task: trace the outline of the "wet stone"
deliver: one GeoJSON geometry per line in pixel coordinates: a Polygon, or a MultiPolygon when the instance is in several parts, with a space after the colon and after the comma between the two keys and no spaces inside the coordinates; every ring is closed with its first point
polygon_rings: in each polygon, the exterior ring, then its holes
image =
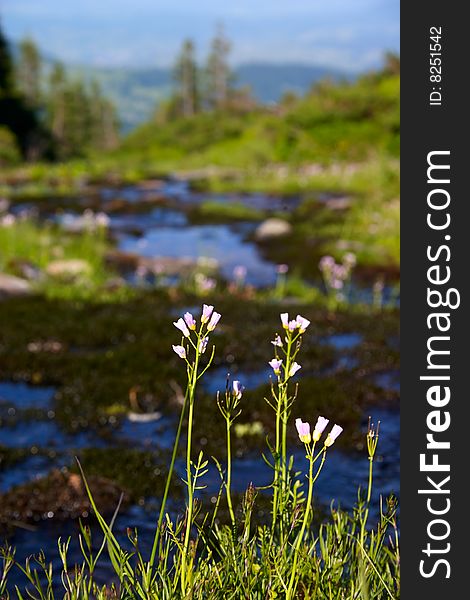
{"type": "Polygon", "coordinates": [[[6,298],[24,296],[31,294],[32,290],[31,285],[26,279],[3,273],[0,273],[0,300],[6,298]]]}

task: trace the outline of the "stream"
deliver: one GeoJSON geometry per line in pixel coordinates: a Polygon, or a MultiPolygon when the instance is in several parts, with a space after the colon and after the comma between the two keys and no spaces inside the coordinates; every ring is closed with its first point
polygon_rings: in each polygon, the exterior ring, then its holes
{"type": "MultiPolygon", "coordinates": [[[[228,219],[222,215],[205,221],[203,214],[194,223],[191,212],[207,202],[256,210],[266,219],[286,217],[301,204],[301,197],[286,198],[255,193],[235,194],[204,193],[193,191],[187,181],[170,179],[133,186],[101,189],[93,196],[56,199],[38,204],[19,202],[11,210],[18,215],[30,215],[59,224],[69,232],[77,232],[93,226],[97,213],[107,214],[109,234],[123,260],[117,260],[117,267],[130,285],[172,285],[180,281],[183,262],[208,270],[228,281],[236,281],[236,269],[241,266],[244,270],[243,283],[258,288],[273,287],[278,279],[278,264],[287,265],[290,272],[300,274],[306,283],[324,290],[324,284],[318,268],[319,256],[312,254],[312,261],[305,261],[305,252],[296,253],[303,258],[303,265],[290,264],[289,252],[282,237],[259,240],[255,234],[262,220],[228,219]],[[124,258],[130,254],[147,267],[143,270],[134,263],[130,266],[124,258]],[[167,276],[168,261],[174,267],[167,276]]],[[[372,286],[353,276],[347,290],[348,301],[370,304],[375,300],[372,286]]],[[[382,293],[382,303],[399,305],[399,294],[395,285],[385,284],[382,293]]]]}

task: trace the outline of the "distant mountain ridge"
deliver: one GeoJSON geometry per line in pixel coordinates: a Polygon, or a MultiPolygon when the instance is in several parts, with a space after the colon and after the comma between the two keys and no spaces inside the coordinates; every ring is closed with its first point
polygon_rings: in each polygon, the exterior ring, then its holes
{"type": "Polygon", "coordinates": [[[336,80],[344,78],[350,79],[352,75],[326,67],[297,63],[272,64],[268,63],[247,63],[241,65],[235,70],[236,80],[242,85],[249,85],[252,89],[255,96],[258,100],[264,103],[277,102],[285,92],[291,91],[302,95],[315,83],[322,79],[329,78],[336,80]]]}

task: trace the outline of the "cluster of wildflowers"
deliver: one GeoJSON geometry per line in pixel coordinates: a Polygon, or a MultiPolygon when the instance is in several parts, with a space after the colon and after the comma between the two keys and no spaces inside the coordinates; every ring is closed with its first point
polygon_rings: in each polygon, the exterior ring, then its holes
{"type": "Polygon", "coordinates": [[[299,348],[299,344],[293,349],[292,347],[295,342],[299,341],[299,337],[304,333],[310,324],[309,320],[299,315],[294,319],[290,321],[288,313],[282,313],[280,316],[282,325],[286,333],[284,343],[279,334],[276,334],[274,340],[271,341],[275,350],[275,357],[268,363],[272,368],[275,375],[279,377],[283,368],[284,370],[285,379],[292,377],[301,369],[301,365],[294,360],[299,348]],[[279,349],[285,355],[285,359],[279,358],[279,349]]]}
{"type": "Polygon", "coordinates": [[[63,227],[70,231],[83,230],[93,231],[108,228],[110,224],[110,217],[105,213],[100,211],[96,213],[91,209],[87,208],[81,215],[75,216],[77,215],[67,214],[63,215],[61,222],[63,227]]]}
{"type": "Polygon", "coordinates": [[[204,354],[207,348],[209,338],[206,334],[214,331],[222,315],[215,311],[213,306],[204,304],[201,319],[200,329],[196,333],[197,323],[191,312],[186,312],[183,318],[179,318],[176,322],[173,323],[176,328],[181,331],[183,337],[181,345],[172,345],[174,352],[182,359],[187,360],[189,348],[188,344],[183,346],[185,339],[200,354],[204,354]],[[195,340],[194,342],[190,332],[195,332],[195,340]]]}
{"type": "Polygon", "coordinates": [[[236,265],[233,270],[233,274],[234,282],[237,287],[242,288],[244,285],[246,280],[247,272],[247,268],[243,265],[236,265]]]}
{"type": "Polygon", "coordinates": [[[207,276],[203,273],[199,272],[194,275],[194,281],[197,292],[203,295],[207,294],[215,289],[217,283],[215,279],[207,276]]]}
{"type": "Polygon", "coordinates": [[[332,256],[326,256],[322,257],[319,263],[319,267],[323,277],[328,294],[330,294],[338,300],[345,300],[344,291],[347,283],[350,282],[352,270],[356,263],[356,256],[352,253],[345,253],[342,263],[337,263],[332,256]]]}
{"type": "MultiPolygon", "coordinates": [[[[298,417],[295,422],[299,438],[305,445],[309,445],[312,441],[315,443],[319,441],[329,422],[329,420],[319,415],[316,424],[312,433],[310,431],[310,425],[308,422],[304,422],[298,417]]],[[[342,432],[343,428],[335,424],[325,439],[324,446],[327,447],[331,446],[342,432]]]]}
{"type": "MultiPolygon", "coordinates": [[[[312,431],[309,423],[297,418],[295,423],[300,440],[305,446],[309,464],[307,497],[300,502],[297,492],[300,482],[296,481],[292,468],[292,459],[288,462],[287,449],[287,429],[293,403],[297,393],[297,386],[291,385],[291,379],[302,367],[295,359],[300,349],[302,336],[310,325],[310,321],[301,315],[291,318],[287,312],[280,315],[283,334],[276,333],[271,341],[275,356],[268,362],[277,377],[277,385],[271,385],[272,400],[265,399],[274,410],[276,415],[274,445],[270,446],[274,461],[271,465],[274,471],[273,483],[272,534],[279,536],[279,543],[287,544],[293,530],[288,518],[290,511],[298,509],[303,502],[304,511],[300,530],[293,542],[293,564],[288,582],[285,586],[287,600],[292,600],[296,592],[296,568],[305,534],[309,523],[312,509],[313,487],[324,465],[328,448],[333,445],[344,429],[335,423],[325,437],[322,448],[315,454],[315,446],[321,439],[330,422],[326,417],[319,416],[312,431]]],[[[214,354],[214,348],[206,367],[199,369],[199,362],[208,345],[210,333],[215,330],[221,317],[212,305],[204,304],[199,323],[189,311],[172,324],[181,332],[181,343],[173,346],[174,352],[187,363],[188,385],[187,397],[189,406],[186,462],[188,497],[181,561],[181,591],[184,596],[192,584],[192,557],[190,553],[190,535],[195,507],[194,494],[198,488],[196,484],[198,478],[207,472],[206,465],[201,452],[196,465],[191,459],[191,447],[195,390],[197,382],[211,364],[214,354]],[[189,359],[190,353],[195,359],[189,359]]],[[[227,462],[225,474],[219,469],[222,479],[233,529],[237,526],[231,493],[232,471],[232,425],[241,412],[240,403],[245,388],[239,380],[234,380],[231,385],[228,378],[224,397],[217,394],[217,403],[226,425],[227,462]]],[[[369,428],[368,440],[369,454],[373,456],[376,447],[375,430],[369,428]]]]}

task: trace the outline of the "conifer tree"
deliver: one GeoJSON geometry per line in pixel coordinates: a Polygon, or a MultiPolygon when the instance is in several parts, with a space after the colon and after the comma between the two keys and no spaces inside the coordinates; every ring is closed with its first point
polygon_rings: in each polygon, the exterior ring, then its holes
{"type": "Polygon", "coordinates": [[[219,109],[226,107],[229,97],[229,89],[232,76],[228,61],[228,56],[231,48],[231,44],[225,35],[224,30],[222,25],[218,25],[216,32],[211,44],[211,49],[207,60],[206,71],[206,100],[210,108],[219,109]]]}
{"type": "Polygon", "coordinates": [[[56,63],[53,67],[49,77],[48,94],[47,102],[48,124],[52,133],[59,156],[61,153],[60,149],[64,143],[66,123],[66,80],[65,69],[61,63],[56,63]]]}
{"type": "Polygon", "coordinates": [[[198,73],[194,55],[195,51],[193,42],[189,39],[186,39],[183,44],[174,69],[174,77],[177,87],[176,96],[180,107],[181,114],[187,117],[193,116],[198,111],[198,73]]]}
{"type": "Polygon", "coordinates": [[[27,104],[23,96],[16,86],[13,63],[8,43],[3,33],[0,21],[0,126],[4,127],[12,133],[24,158],[36,158],[40,150],[42,140],[44,136],[39,124],[38,115],[27,104]]]}
{"type": "Polygon", "coordinates": [[[13,86],[13,66],[8,43],[3,33],[0,20],[0,97],[5,97],[11,94],[13,86]]]}
{"type": "Polygon", "coordinates": [[[97,81],[93,80],[90,87],[88,102],[90,109],[90,121],[89,125],[90,129],[89,136],[91,143],[93,149],[104,150],[108,150],[116,147],[118,140],[118,121],[115,108],[111,101],[104,97],[101,87],[97,81]]]}
{"type": "Polygon", "coordinates": [[[33,40],[29,38],[25,38],[20,44],[19,49],[19,56],[18,63],[16,67],[16,85],[30,107],[35,108],[39,107],[41,102],[40,86],[41,68],[42,68],[40,55],[36,46],[33,40]]]}

